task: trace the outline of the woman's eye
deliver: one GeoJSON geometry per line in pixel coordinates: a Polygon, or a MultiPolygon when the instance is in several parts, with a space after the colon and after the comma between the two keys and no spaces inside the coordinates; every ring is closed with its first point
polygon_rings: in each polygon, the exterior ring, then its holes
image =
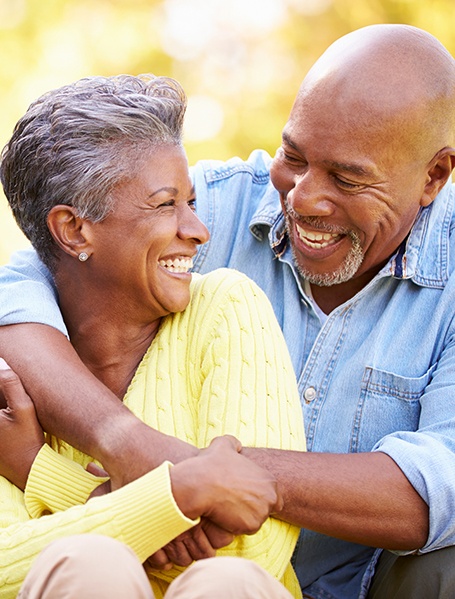
{"type": "Polygon", "coordinates": [[[188,201],[188,205],[194,212],[196,209],[196,200],[195,198],[188,201]]]}

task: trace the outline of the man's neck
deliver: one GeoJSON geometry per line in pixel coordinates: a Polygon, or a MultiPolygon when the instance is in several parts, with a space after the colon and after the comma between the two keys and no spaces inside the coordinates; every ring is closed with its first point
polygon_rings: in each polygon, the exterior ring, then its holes
{"type": "Polygon", "coordinates": [[[314,301],[325,314],[330,314],[334,309],[348,301],[360,292],[370,281],[375,276],[370,273],[364,273],[366,274],[352,279],[344,283],[330,286],[322,286],[311,284],[311,291],[314,301]]]}

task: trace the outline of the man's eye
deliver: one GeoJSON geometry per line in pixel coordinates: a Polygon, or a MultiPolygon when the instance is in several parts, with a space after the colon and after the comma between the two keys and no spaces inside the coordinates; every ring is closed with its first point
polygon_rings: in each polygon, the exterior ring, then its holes
{"type": "Polygon", "coordinates": [[[188,201],[188,205],[194,212],[196,209],[196,200],[195,198],[188,201]]]}
{"type": "Polygon", "coordinates": [[[357,184],[346,181],[336,176],[334,177],[337,183],[337,185],[346,189],[351,189],[349,190],[358,189],[364,187],[364,185],[362,184],[357,184]]]}
{"type": "Polygon", "coordinates": [[[293,155],[286,153],[288,152],[283,151],[283,157],[284,157],[286,161],[293,163],[301,163],[302,161],[302,159],[293,155]]]}

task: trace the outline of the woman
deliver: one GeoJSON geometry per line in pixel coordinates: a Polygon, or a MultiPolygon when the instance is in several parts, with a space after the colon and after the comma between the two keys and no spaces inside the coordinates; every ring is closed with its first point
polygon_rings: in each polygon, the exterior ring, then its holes
{"type": "MultiPolygon", "coordinates": [[[[261,291],[241,274],[223,269],[202,277],[188,273],[198,245],[208,240],[207,230],[194,213],[195,199],[181,138],[186,99],[178,83],[165,78],[119,76],[114,78],[88,78],[45,95],[32,105],[17,126],[3,153],[0,178],[17,222],[52,273],[57,287],[60,305],[71,342],[87,367],[147,424],[202,449],[218,435],[232,434],[244,444],[302,450],[304,444],[300,410],[291,362],[271,308],[261,291]]],[[[269,517],[256,535],[237,537],[222,553],[226,555],[241,555],[257,562],[288,587],[296,597],[300,593],[289,562],[298,532],[297,528],[269,517]]],[[[146,570],[156,597],[162,597],[180,569],[159,572],[146,570]]],[[[49,437],[49,444],[60,454],[85,467],[91,460],[62,441],[49,437]]],[[[216,523],[218,515],[204,512],[185,515],[210,516],[216,523]]],[[[44,493],[33,476],[36,496],[44,493]]],[[[42,505],[52,511],[49,500],[42,505]]]]}

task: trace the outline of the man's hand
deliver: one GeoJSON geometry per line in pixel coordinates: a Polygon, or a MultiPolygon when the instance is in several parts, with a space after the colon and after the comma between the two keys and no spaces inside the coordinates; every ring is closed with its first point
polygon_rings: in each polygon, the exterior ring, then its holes
{"type": "Polygon", "coordinates": [[[30,469],[37,454],[44,443],[44,435],[38,420],[32,400],[26,393],[19,378],[9,367],[4,360],[0,358],[0,393],[7,407],[0,410],[0,474],[8,479],[22,490],[24,489],[30,469]]]}

